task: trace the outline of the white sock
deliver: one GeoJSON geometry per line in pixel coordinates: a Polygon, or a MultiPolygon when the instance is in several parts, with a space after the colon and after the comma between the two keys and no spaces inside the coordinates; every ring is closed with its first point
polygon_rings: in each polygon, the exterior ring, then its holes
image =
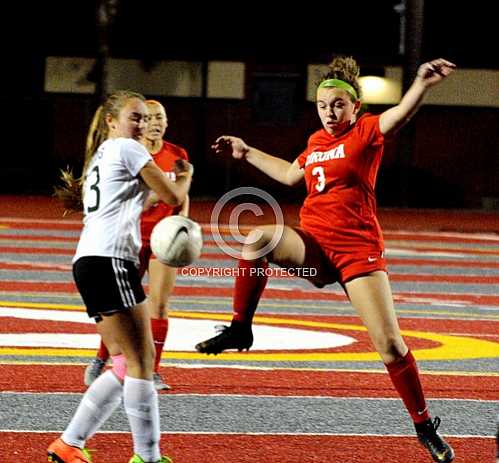
{"type": "Polygon", "coordinates": [[[71,421],[62,435],[62,440],[69,445],[83,448],[86,440],[90,438],[111,415],[120,403],[123,393],[123,386],[110,369],[97,378],[86,391],[71,421]]]}
{"type": "Polygon", "coordinates": [[[129,421],[132,433],[134,445],[134,452],[138,455],[146,462],[157,462],[161,457],[159,445],[160,437],[159,412],[157,392],[154,387],[153,381],[139,379],[125,376],[124,385],[124,405],[129,421]]]}

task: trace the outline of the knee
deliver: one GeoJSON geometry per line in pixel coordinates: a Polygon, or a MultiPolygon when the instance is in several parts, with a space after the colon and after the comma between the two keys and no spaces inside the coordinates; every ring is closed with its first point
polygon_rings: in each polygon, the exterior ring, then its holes
{"type": "Polygon", "coordinates": [[[268,231],[257,228],[250,231],[246,237],[244,245],[246,247],[257,249],[260,249],[270,242],[270,237],[268,231]]]}
{"type": "Polygon", "coordinates": [[[149,355],[142,356],[136,363],[136,370],[139,374],[139,376],[144,378],[150,376],[152,373],[154,362],[155,356],[154,352],[150,352],[149,355]]]}
{"type": "MultiPolygon", "coordinates": [[[[246,237],[243,247],[242,254],[243,259],[248,260],[252,260],[256,259],[255,254],[262,250],[271,242],[273,234],[268,230],[257,228],[250,231],[246,237]]],[[[256,257],[264,257],[264,255],[259,255],[256,257]]]]}
{"type": "Polygon", "coordinates": [[[168,307],[166,303],[162,303],[158,306],[157,313],[157,318],[160,319],[167,319],[168,317],[168,307]]]}
{"type": "Polygon", "coordinates": [[[127,371],[132,372],[139,377],[147,377],[151,372],[153,368],[155,357],[155,351],[154,346],[151,342],[151,346],[149,346],[142,352],[138,352],[134,355],[129,355],[126,359],[127,371]]]}
{"type": "Polygon", "coordinates": [[[407,351],[407,347],[404,342],[400,335],[395,333],[393,334],[386,334],[378,336],[376,339],[373,339],[373,343],[376,350],[380,355],[385,363],[393,361],[403,357],[407,351]]]}
{"type": "Polygon", "coordinates": [[[149,307],[150,307],[150,314],[152,318],[161,319],[167,319],[168,317],[168,303],[165,301],[156,301],[151,299],[149,307]]]}

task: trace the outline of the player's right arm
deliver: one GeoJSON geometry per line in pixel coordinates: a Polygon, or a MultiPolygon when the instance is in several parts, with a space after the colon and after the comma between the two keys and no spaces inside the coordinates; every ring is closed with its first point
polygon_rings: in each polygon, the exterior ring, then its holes
{"type": "Polygon", "coordinates": [[[286,185],[293,186],[302,180],[304,175],[303,171],[299,166],[296,160],[292,163],[283,159],[276,157],[248,145],[242,139],[232,136],[222,136],[217,139],[212,147],[217,154],[228,152],[236,159],[245,159],[249,163],[270,177],[279,182],[286,185]]]}
{"type": "Polygon", "coordinates": [[[300,168],[296,159],[293,163],[268,154],[255,148],[249,147],[249,150],[246,155],[246,160],[251,164],[270,177],[279,182],[286,185],[291,186],[295,185],[303,179],[304,173],[300,168]]]}
{"type": "Polygon", "coordinates": [[[172,206],[178,206],[184,202],[189,191],[192,179],[193,170],[192,165],[186,163],[188,167],[188,170],[177,174],[177,178],[175,182],[172,181],[165,176],[162,170],[156,165],[154,161],[148,161],[139,173],[147,186],[157,194],[160,200],[172,206]]]}

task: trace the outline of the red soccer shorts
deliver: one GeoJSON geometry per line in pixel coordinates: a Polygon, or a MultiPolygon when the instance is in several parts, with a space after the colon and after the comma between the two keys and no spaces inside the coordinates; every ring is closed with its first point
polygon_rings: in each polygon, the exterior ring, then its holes
{"type": "Polygon", "coordinates": [[[310,233],[300,228],[293,228],[303,240],[305,244],[305,257],[304,268],[315,269],[315,271],[306,273],[315,273],[315,276],[307,277],[315,286],[320,287],[337,282],[343,285],[347,282],[363,275],[366,275],[375,271],[383,271],[387,272],[386,263],[383,252],[376,248],[344,251],[336,251],[320,242],[310,233]]]}

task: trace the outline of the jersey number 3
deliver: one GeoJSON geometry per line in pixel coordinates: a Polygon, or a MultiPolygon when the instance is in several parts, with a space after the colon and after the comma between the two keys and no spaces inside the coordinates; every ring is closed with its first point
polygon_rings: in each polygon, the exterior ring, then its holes
{"type": "Polygon", "coordinates": [[[317,181],[315,187],[317,191],[321,192],[323,191],[325,187],[326,179],[324,172],[324,168],[321,166],[315,166],[312,171],[312,175],[317,177],[317,181]]]}
{"type": "Polygon", "coordinates": [[[96,211],[99,207],[100,203],[100,191],[98,186],[100,181],[99,169],[96,165],[91,171],[87,177],[87,181],[91,182],[89,188],[94,194],[93,204],[87,207],[87,211],[88,213],[96,211]]]}

